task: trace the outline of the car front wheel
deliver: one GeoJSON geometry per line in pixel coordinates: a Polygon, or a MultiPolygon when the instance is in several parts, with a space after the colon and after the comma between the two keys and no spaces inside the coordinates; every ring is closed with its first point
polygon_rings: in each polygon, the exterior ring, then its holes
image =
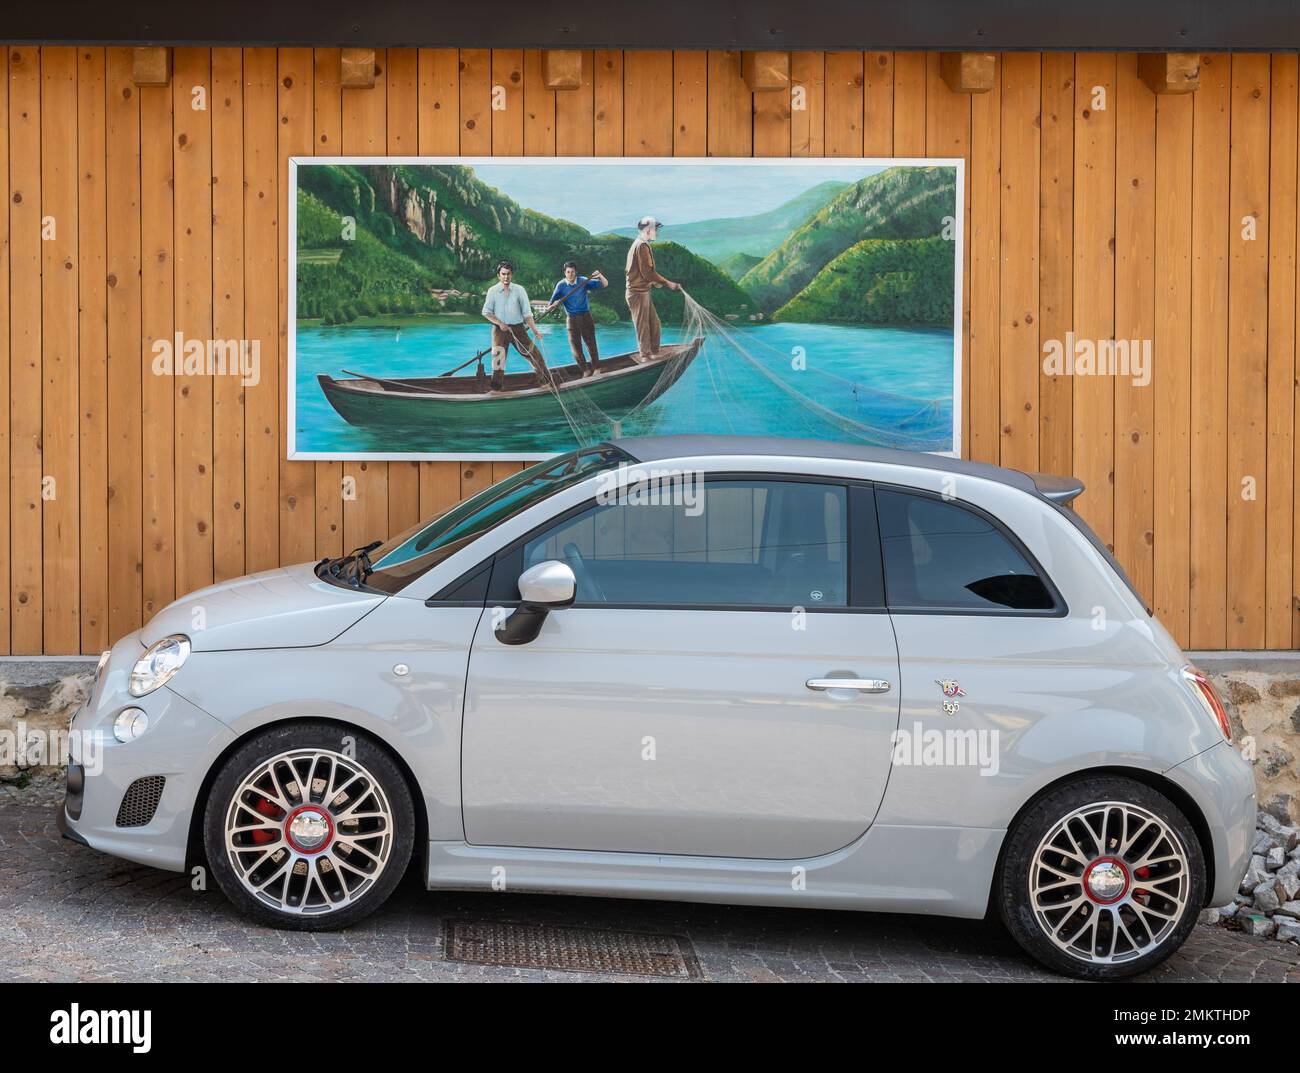
{"type": "Polygon", "coordinates": [[[207,859],[220,888],[243,913],[274,927],[301,930],[325,930],[353,925],[383,904],[402,877],[413,851],[414,812],[406,781],[388,754],[368,737],[356,731],[325,723],[296,723],[271,728],[254,736],[227,759],[214,781],[205,808],[204,837],[207,859]]]}
{"type": "Polygon", "coordinates": [[[1203,905],[1206,887],[1205,865],[1199,841],[1184,814],[1164,796],[1136,780],[1107,776],[1070,783],[1047,793],[1021,816],[1009,833],[997,882],[1000,913],[1009,931],[1028,953],[1055,970],[1086,979],[1112,979],[1134,975],[1160,964],[1187,938],[1203,905]]]}

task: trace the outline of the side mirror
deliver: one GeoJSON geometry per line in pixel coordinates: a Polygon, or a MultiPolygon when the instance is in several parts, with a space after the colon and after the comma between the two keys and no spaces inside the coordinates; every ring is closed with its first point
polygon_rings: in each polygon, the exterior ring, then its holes
{"type": "Polygon", "coordinates": [[[537,637],[548,613],[572,605],[576,597],[576,578],[571,568],[566,563],[550,560],[533,566],[520,575],[518,582],[521,598],[519,606],[496,630],[496,637],[502,644],[515,645],[529,643],[537,637]]]}

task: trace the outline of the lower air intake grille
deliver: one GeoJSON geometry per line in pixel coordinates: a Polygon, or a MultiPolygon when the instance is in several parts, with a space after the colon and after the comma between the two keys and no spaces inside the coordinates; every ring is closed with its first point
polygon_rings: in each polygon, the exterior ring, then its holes
{"type": "Polygon", "coordinates": [[[158,805],[165,783],[165,776],[149,776],[135,780],[128,788],[121,803],[116,820],[116,827],[137,827],[147,825],[152,819],[158,805]]]}

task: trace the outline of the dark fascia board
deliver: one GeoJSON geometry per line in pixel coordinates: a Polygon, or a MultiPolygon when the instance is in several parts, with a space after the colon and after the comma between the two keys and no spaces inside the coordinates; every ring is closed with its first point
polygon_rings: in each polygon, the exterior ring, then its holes
{"type": "Polygon", "coordinates": [[[0,35],[8,42],[25,44],[232,45],[512,48],[915,50],[1300,51],[1300,0],[801,0],[656,0],[652,3],[608,0],[577,4],[560,0],[493,0],[480,4],[439,0],[346,0],[227,0],[215,3],[150,0],[111,4],[98,0],[15,4],[6,11],[0,35]]]}

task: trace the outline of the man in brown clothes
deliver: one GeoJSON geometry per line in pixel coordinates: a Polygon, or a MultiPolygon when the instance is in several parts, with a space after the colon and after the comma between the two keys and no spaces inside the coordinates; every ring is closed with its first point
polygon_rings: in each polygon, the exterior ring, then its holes
{"type": "Polygon", "coordinates": [[[650,242],[654,241],[662,224],[652,216],[647,216],[638,221],[638,234],[629,250],[626,267],[626,299],[632,318],[637,338],[638,348],[637,360],[643,364],[660,351],[661,324],[652,300],[651,288],[665,286],[672,290],[681,290],[680,284],[666,279],[657,272],[650,242]]]}

